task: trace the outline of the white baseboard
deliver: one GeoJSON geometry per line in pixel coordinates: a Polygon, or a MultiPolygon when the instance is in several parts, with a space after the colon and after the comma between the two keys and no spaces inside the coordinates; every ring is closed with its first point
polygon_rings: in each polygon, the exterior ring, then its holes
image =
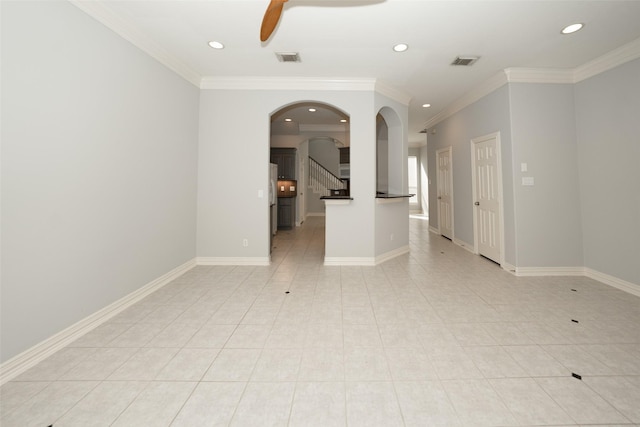
{"type": "Polygon", "coordinates": [[[369,257],[324,257],[324,266],[375,266],[391,259],[409,252],[409,246],[407,245],[393,250],[377,256],[373,258],[369,257]]]}
{"type": "Polygon", "coordinates": [[[199,257],[195,259],[197,265],[204,265],[211,266],[222,265],[253,266],[270,266],[270,257],[199,257]]]}
{"type": "Polygon", "coordinates": [[[435,234],[439,234],[439,229],[432,227],[434,226],[429,226],[429,230],[430,232],[435,234]]]}
{"type": "Polygon", "coordinates": [[[376,259],[372,257],[324,257],[324,265],[327,266],[376,266],[376,259]]]}
{"type": "Polygon", "coordinates": [[[500,266],[506,271],[515,275],[516,271],[516,267],[515,266],[505,262],[500,266]]]}
{"type": "Polygon", "coordinates": [[[584,276],[584,267],[515,267],[515,275],[519,277],[534,276],[584,276]]]}
{"type": "Polygon", "coordinates": [[[588,277],[621,290],[640,297],[640,285],[632,283],[604,273],[584,267],[584,275],[588,277]]]}
{"type": "Polygon", "coordinates": [[[459,246],[474,254],[475,254],[473,245],[463,241],[454,237],[453,240],[454,243],[459,246]]]}
{"type": "Polygon", "coordinates": [[[326,216],[324,212],[308,212],[307,215],[307,217],[324,217],[326,216]]]}
{"type": "Polygon", "coordinates": [[[94,329],[118,314],[196,266],[196,262],[194,258],[150,282],[133,292],[85,318],[10,359],[0,365],[0,385],[14,378],[90,331],[94,329]]]}
{"type": "MultiPolygon", "coordinates": [[[[508,269],[517,276],[581,276],[588,277],[636,296],[640,296],[640,285],[632,283],[616,277],[585,267],[514,267],[509,265],[508,269]]],[[[507,269],[506,265],[504,268],[507,269]]]]}
{"type": "Polygon", "coordinates": [[[384,262],[404,254],[409,253],[409,245],[405,245],[405,246],[398,248],[375,257],[375,264],[377,265],[384,262]]]}

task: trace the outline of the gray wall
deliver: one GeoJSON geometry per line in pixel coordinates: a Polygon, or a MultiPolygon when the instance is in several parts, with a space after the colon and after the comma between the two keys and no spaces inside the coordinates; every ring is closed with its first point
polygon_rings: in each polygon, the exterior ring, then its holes
{"type": "MultiPolygon", "coordinates": [[[[418,190],[415,200],[415,204],[410,204],[410,209],[415,211],[422,210],[422,202],[423,198],[422,196],[424,185],[422,181],[421,166],[422,168],[421,148],[417,147],[410,147],[408,150],[408,156],[415,156],[417,159],[417,182],[418,190]]],[[[426,175],[424,178],[426,179],[426,175]]],[[[426,157],[426,151],[425,154],[426,157]]]]}
{"type": "Polygon", "coordinates": [[[210,258],[212,262],[230,262],[262,263],[269,261],[269,207],[267,198],[258,196],[260,190],[266,195],[269,178],[268,162],[270,145],[270,115],[284,106],[303,100],[310,100],[330,104],[350,114],[350,132],[353,137],[351,147],[351,190],[354,201],[340,210],[339,221],[327,221],[325,253],[327,257],[372,257],[374,253],[374,239],[375,147],[365,141],[374,141],[374,96],[371,92],[340,90],[202,90],[200,100],[200,126],[198,164],[198,216],[197,257],[210,258]],[[233,178],[233,185],[220,185],[233,178]],[[243,246],[243,238],[248,240],[248,246],[243,246]],[[244,133],[237,133],[239,128],[245,129],[244,133]],[[344,235],[351,235],[346,241],[344,235]],[[253,123],[248,129],[247,122],[253,123]]]}
{"type": "Polygon", "coordinates": [[[12,357],[139,288],[195,257],[195,228],[198,102],[200,91],[67,2],[2,2],[2,282],[1,286],[2,362],[12,357]]]}
{"type": "Polygon", "coordinates": [[[515,265],[516,257],[514,208],[512,170],[511,132],[508,85],[505,85],[429,129],[427,148],[429,181],[429,221],[431,227],[438,228],[437,205],[436,151],[441,148],[452,146],[454,209],[455,238],[473,247],[473,212],[470,141],[475,138],[500,131],[502,161],[505,239],[505,262],[515,265]]]}
{"type": "Polygon", "coordinates": [[[383,119],[378,119],[376,125],[376,192],[389,193],[389,150],[388,125],[383,119]]]}
{"type": "Polygon", "coordinates": [[[334,142],[324,139],[317,139],[311,138],[309,141],[309,156],[311,157],[323,166],[333,174],[339,177],[339,157],[340,153],[334,142]]]}
{"type": "MultiPolygon", "coordinates": [[[[376,94],[376,102],[379,107],[379,115],[383,116],[386,123],[382,130],[377,132],[377,140],[386,139],[387,152],[388,192],[395,194],[407,194],[408,190],[407,178],[408,134],[408,108],[381,95],[376,94]]],[[[396,253],[401,250],[408,250],[409,240],[409,204],[407,198],[394,199],[391,203],[380,203],[380,199],[375,202],[375,255],[382,258],[396,253]]],[[[378,145],[378,161],[380,158],[380,145],[378,145]]]]}
{"type": "Polygon", "coordinates": [[[640,285],[640,78],[640,60],[636,60],[578,83],[575,87],[576,114],[582,222],[584,245],[584,265],[589,268],[640,285]]]}
{"type": "Polygon", "coordinates": [[[581,222],[578,177],[578,169],[573,90],[573,84],[546,84],[512,83],[510,87],[510,97],[512,134],[517,253],[517,267],[579,267],[583,266],[581,222]],[[522,186],[523,176],[534,178],[534,186],[522,186]],[[521,172],[521,163],[527,163],[528,172],[521,172]]]}
{"type": "Polygon", "coordinates": [[[512,83],[504,86],[438,124],[428,136],[430,220],[432,226],[437,228],[435,150],[453,145],[453,178],[455,209],[455,238],[472,243],[472,210],[468,208],[471,194],[471,177],[469,139],[496,131],[501,132],[505,208],[506,262],[521,268],[585,267],[633,283],[640,283],[640,228],[638,224],[640,217],[640,119],[640,60],[635,60],[576,84],[546,84],[512,83]],[[522,186],[522,177],[534,177],[534,186],[522,186]],[[526,163],[529,171],[521,172],[521,163],[526,163]]]}
{"type": "Polygon", "coordinates": [[[429,180],[429,164],[428,160],[429,156],[428,142],[427,145],[422,146],[419,150],[420,155],[419,159],[420,189],[420,203],[423,214],[429,215],[429,187],[430,189],[429,180]]]}

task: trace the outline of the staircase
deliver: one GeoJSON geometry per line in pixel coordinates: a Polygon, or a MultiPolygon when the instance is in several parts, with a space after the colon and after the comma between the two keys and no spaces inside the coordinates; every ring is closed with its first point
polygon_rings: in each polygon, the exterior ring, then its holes
{"type": "Polygon", "coordinates": [[[319,194],[322,196],[329,196],[332,189],[347,189],[347,182],[336,176],[315,160],[309,156],[309,186],[314,192],[319,194]]]}

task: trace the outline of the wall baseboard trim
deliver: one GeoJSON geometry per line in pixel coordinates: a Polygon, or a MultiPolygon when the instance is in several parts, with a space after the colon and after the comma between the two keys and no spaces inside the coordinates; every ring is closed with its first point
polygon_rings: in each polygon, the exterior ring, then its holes
{"type": "Polygon", "coordinates": [[[324,262],[324,266],[374,266],[404,254],[409,253],[409,244],[377,256],[372,258],[373,257],[325,257],[324,262]]]}
{"type": "Polygon", "coordinates": [[[324,212],[308,212],[307,215],[307,217],[324,217],[326,216],[324,212]]]}
{"type": "Polygon", "coordinates": [[[429,226],[429,230],[430,232],[435,234],[439,234],[439,230],[436,228],[432,226],[429,226]]]}
{"type": "Polygon", "coordinates": [[[217,266],[234,266],[270,266],[270,257],[196,257],[196,265],[217,266]]]}
{"type": "Polygon", "coordinates": [[[536,276],[584,276],[584,267],[515,267],[515,275],[519,277],[536,276]]]}
{"type": "Polygon", "coordinates": [[[584,270],[584,276],[585,276],[621,290],[634,295],[640,297],[640,284],[635,284],[601,272],[585,267],[584,270]]]}
{"type": "Polygon", "coordinates": [[[402,255],[409,253],[410,249],[408,245],[403,246],[375,257],[375,264],[377,265],[402,255]]]}
{"type": "Polygon", "coordinates": [[[69,344],[107,321],[131,306],[196,266],[196,260],[192,259],[157,278],[122,298],[92,314],[21,353],[10,359],[0,365],[0,385],[14,378],[69,344]]]}
{"type": "Polygon", "coordinates": [[[517,268],[513,265],[506,262],[502,263],[504,264],[501,264],[502,269],[510,273],[515,275],[516,269],[517,268]]]}
{"type": "Polygon", "coordinates": [[[372,257],[324,257],[324,266],[376,266],[376,259],[372,257]]]}
{"type": "Polygon", "coordinates": [[[640,297],[640,285],[632,283],[616,277],[585,267],[517,267],[509,266],[509,271],[515,275],[520,277],[533,276],[580,276],[587,277],[631,294],[640,297]]]}
{"type": "Polygon", "coordinates": [[[470,252],[471,253],[475,254],[474,249],[474,245],[463,241],[454,237],[453,242],[457,245],[470,252]]]}

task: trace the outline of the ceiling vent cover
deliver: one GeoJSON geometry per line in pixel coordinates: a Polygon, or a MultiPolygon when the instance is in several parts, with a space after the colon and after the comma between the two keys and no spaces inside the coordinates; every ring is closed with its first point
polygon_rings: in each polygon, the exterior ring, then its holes
{"type": "Polygon", "coordinates": [[[472,56],[459,56],[454,59],[454,60],[451,64],[451,65],[458,66],[470,66],[474,64],[479,58],[480,57],[472,56]]]}
{"type": "Polygon", "coordinates": [[[280,62],[301,62],[300,58],[299,53],[295,52],[276,52],[275,54],[280,62]]]}

